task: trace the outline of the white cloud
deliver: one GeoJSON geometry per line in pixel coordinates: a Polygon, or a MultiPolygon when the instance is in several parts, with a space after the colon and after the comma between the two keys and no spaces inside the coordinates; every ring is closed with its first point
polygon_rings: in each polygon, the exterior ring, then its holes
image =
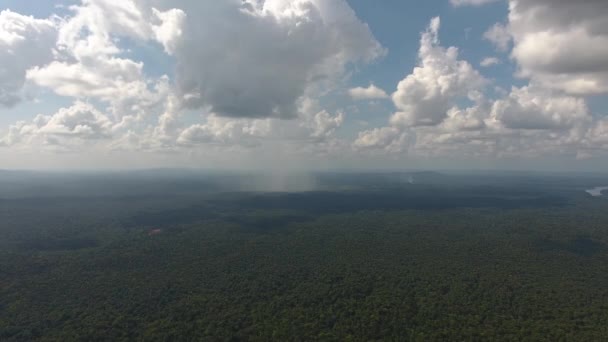
{"type": "Polygon", "coordinates": [[[152,28],[154,32],[156,40],[161,43],[168,54],[174,54],[178,43],[182,35],[182,28],[186,19],[186,14],[182,11],[178,9],[171,9],[165,12],[162,12],[154,8],[152,10],[155,18],[161,21],[160,25],[153,25],[152,28]]]}
{"type": "Polygon", "coordinates": [[[85,139],[108,139],[111,135],[111,121],[102,113],[89,104],[77,101],[74,105],[68,108],[63,108],[53,115],[49,117],[38,117],[34,120],[38,128],[37,134],[57,136],[74,137],[85,139]]]}
{"type": "Polygon", "coordinates": [[[177,60],[177,85],[181,95],[188,99],[187,105],[192,108],[207,106],[217,115],[231,117],[263,118],[267,117],[294,118],[298,115],[297,104],[300,99],[314,90],[342,75],[349,64],[374,60],[385,53],[366,25],[357,18],[354,12],[344,0],[271,0],[262,2],[256,1],[183,1],[164,1],[165,5],[180,8],[187,14],[182,30],[182,37],[175,44],[174,54],[177,60]]]}
{"type": "Polygon", "coordinates": [[[501,23],[496,23],[485,32],[483,36],[485,40],[487,40],[494,44],[497,50],[503,52],[508,51],[510,44],[512,40],[511,34],[509,31],[508,27],[501,23]]]}
{"type": "MultiPolygon", "coordinates": [[[[359,134],[353,144],[354,150],[376,150],[388,153],[402,153],[406,151],[412,157],[436,158],[457,156],[475,158],[536,158],[549,155],[569,155],[574,158],[597,146],[604,131],[597,127],[584,98],[569,95],[537,85],[516,87],[496,100],[486,98],[485,92],[487,83],[469,63],[459,60],[456,48],[444,48],[440,46],[437,34],[440,24],[439,19],[434,19],[421,39],[420,56],[420,66],[399,85],[399,89],[393,96],[396,105],[401,111],[391,117],[390,126],[365,130],[359,134]],[[459,107],[456,100],[465,96],[474,103],[466,108],[459,107]]],[[[490,59],[483,64],[492,64],[498,61],[490,59]]]]}
{"type": "Polygon", "coordinates": [[[354,141],[353,146],[357,149],[381,149],[390,152],[403,152],[407,150],[408,146],[408,138],[406,133],[399,129],[392,127],[383,127],[364,131],[359,133],[358,138],[354,141]]]}
{"type": "Polygon", "coordinates": [[[345,1],[311,0],[270,0],[265,2],[228,0],[220,2],[123,0],[83,0],[81,4],[70,7],[71,15],[57,20],[54,39],[48,45],[57,52],[44,63],[33,63],[23,70],[22,77],[61,96],[74,98],[78,101],[72,107],[62,109],[52,116],[39,116],[35,122],[21,122],[13,126],[2,140],[2,145],[13,145],[23,142],[33,145],[72,145],[75,140],[92,141],[112,136],[115,140],[108,144],[112,150],[136,150],[167,151],[200,144],[211,144],[228,146],[256,146],[265,139],[293,140],[317,146],[321,149],[334,149],[341,145],[332,135],[345,121],[344,113],[331,114],[315,105],[306,106],[309,97],[321,95],[346,73],[348,65],[359,62],[366,63],[383,55],[385,51],[374,38],[366,24],[360,21],[345,1]],[[143,62],[131,59],[124,42],[140,44],[159,43],[167,54],[174,55],[177,62],[176,90],[168,77],[152,78],[145,74],[143,62]],[[183,103],[207,113],[205,122],[184,127],[179,118],[183,103]],[[87,112],[83,101],[88,99],[105,106],[112,119],[92,109],[87,112]],[[69,124],[85,118],[88,112],[90,121],[74,126],[69,124]],[[298,118],[292,121],[265,118],[298,118]]]}
{"type": "Polygon", "coordinates": [[[25,82],[26,71],[33,66],[46,64],[53,59],[53,51],[57,38],[56,24],[52,20],[44,19],[36,19],[30,16],[24,16],[9,10],[2,10],[0,14],[0,105],[11,106],[19,102],[22,96],[21,92],[25,82]]]}
{"type": "Polygon", "coordinates": [[[485,127],[484,119],[490,112],[479,90],[483,88],[487,82],[469,63],[458,59],[458,49],[454,47],[446,48],[440,46],[438,34],[440,27],[440,18],[435,18],[430,21],[427,31],[423,33],[420,41],[419,64],[412,73],[399,83],[397,91],[392,96],[395,106],[400,110],[390,118],[390,126],[366,130],[360,133],[353,144],[354,149],[382,150],[390,153],[401,153],[416,147],[419,132],[428,131],[467,131],[480,130],[485,127]],[[476,102],[477,106],[463,110],[456,107],[454,101],[465,96],[476,102]]]}
{"type": "Polygon", "coordinates": [[[167,51],[172,51],[172,46],[181,34],[181,25],[186,14],[179,9],[171,8],[166,11],[162,11],[142,1],[132,0],[82,0],[82,4],[69,7],[74,11],[74,15],[65,22],[61,29],[59,43],[73,55],[81,59],[85,57],[92,57],[100,53],[107,55],[115,54],[118,49],[115,44],[115,38],[120,37],[126,37],[137,40],[146,41],[157,41],[163,45],[167,51]]]}
{"type": "Polygon", "coordinates": [[[454,47],[446,48],[439,45],[438,31],[440,26],[440,18],[434,18],[431,22],[427,31],[422,34],[419,53],[419,64],[412,73],[399,83],[397,91],[392,95],[393,102],[399,111],[392,116],[391,121],[392,125],[411,126],[431,126],[439,124],[446,118],[448,109],[456,98],[466,96],[471,92],[477,90],[485,84],[485,79],[466,61],[458,60],[458,49],[454,47]]]}
{"type": "Polygon", "coordinates": [[[506,128],[515,129],[569,129],[581,124],[585,124],[591,121],[591,117],[585,101],[580,98],[556,94],[540,89],[528,86],[520,88],[514,87],[508,97],[495,102],[492,109],[492,116],[504,124],[506,128]]]}
{"type": "Polygon", "coordinates": [[[299,105],[300,117],[296,120],[285,120],[274,118],[259,119],[222,117],[214,113],[206,116],[206,122],[202,124],[194,124],[178,132],[177,144],[191,147],[201,145],[221,145],[226,147],[235,146],[252,148],[257,147],[269,142],[287,142],[297,144],[301,148],[325,145],[334,143],[332,139],[336,130],[341,127],[345,119],[345,114],[340,111],[333,115],[326,110],[320,109],[317,101],[305,98],[299,105]]]}
{"type": "Polygon", "coordinates": [[[447,118],[443,123],[441,127],[444,130],[452,132],[465,131],[471,131],[482,130],[486,125],[485,120],[490,109],[484,105],[478,105],[469,108],[463,109],[456,107],[450,109],[447,114],[447,118]]]}
{"type": "Polygon", "coordinates": [[[585,139],[585,143],[584,147],[588,148],[608,150],[608,118],[603,118],[596,123],[593,128],[589,130],[585,139]]]}
{"type": "Polygon", "coordinates": [[[501,0],[450,0],[450,3],[454,6],[458,7],[463,6],[479,6],[499,1],[501,0]]]}
{"type": "Polygon", "coordinates": [[[162,104],[169,91],[168,78],[149,79],[143,73],[143,63],[121,56],[125,51],[119,46],[122,38],[127,38],[144,41],[157,41],[164,45],[166,51],[172,51],[176,40],[180,35],[179,23],[183,20],[184,14],[178,10],[160,11],[153,8],[143,8],[133,1],[101,0],[84,0],[81,5],[71,7],[74,14],[61,23],[57,45],[58,57],[51,64],[31,68],[27,73],[27,79],[40,86],[48,88],[59,95],[81,99],[93,98],[110,104],[112,113],[118,118],[149,113],[152,107],[162,104]]]}
{"type": "Polygon", "coordinates": [[[383,90],[372,84],[366,88],[361,87],[351,88],[348,92],[351,97],[356,100],[368,100],[381,99],[385,99],[389,97],[387,93],[383,90]]]}
{"type": "Polygon", "coordinates": [[[475,105],[466,109],[452,108],[448,113],[448,117],[441,126],[416,128],[416,142],[410,149],[410,154],[433,158],[457,156],[461,158],[489,159],[516,158],[520,159],[559,156],[563,158],[581,156],[579,152],[598,147],[597,142],[590,139],[597,134],[588,133],[591,128],[592,132],[597,125],[593,120],[583,99],[562,94],[533,86],[519,88],[514,87],[510,94],[498,100],[490,101],[478,96],[475,105]]]}
{"type": "Polygon", "coordinates": [[[177,140],[178,144],[189,146],[201,144],[210,144],[255,146],[259,144],[260,139],[269,134],[269,120],[263,120],[237,119],[219,117],[214,114],[208,116],[206,124],[196,124],[189,127],[182,131],[177,140]]]}
{"type": "MultiPolygon", "coordinates": [[[[346,138],[350,132],[345,112],[356,111],[355,106],[341,110],[339,101],[325,108],[319,103],[331,103],[349,79],[351,66],[370,62],[386,52],[344,0],[224,0],[220,1],[168,0],[82,0],[65,18],[36,19],[8,11],[0,11],[0,105],[13,105],[28,95],[28,81],[75,101],[73,105],[6,127],[0,141],[5,151],[37,150],[148,153],[157,155],[210,156],[237,165],[244,155],[259,163],[259,155],[266,155],[268,160],[284,159],[331,160],[348,156],[382,153],[420,157],[532,158],[553,154],[581,159],[593,157],[596,151],[608,149],[608,120],[594,119],[583,96],[608,92],[608,14],[603,0],[576,2],[540,0],[510,0],[509,23],[493,25],[483,36],[504,53],[513,46],[510,57],[519,66],[518,75],[529,79],[528,86],[513,87],[510,92],[488,91],[489,83],[472,65],[460,57],[457,47],[443,47],[439,42],[440,19],[433,19],[421,36],[417,65],[398,85],[392,96],[374,85],[348,89],[348,95],[355,100],[392,99],[396,109],[385,127],[373,128],[374,120],[352,121],[366,127],[354,137],[346,138]],[[134,57],[142,46],[177,64],[175,76],[151,76],[145,71],[153,69],[134,57]]],[[[479,64],[485,68],[504,62],[504,57],[485,57],[479,64]]],[[[481,5],[492,1],[453,0],[453,6],[481,5]]]]}
{"type": "Polygon", "coordinates": [[[320,139],[328,138],[330,136],[344,123],[345,117],[344,113],[340,112],[333,116],[325,110],[323,110],[314,115],[310,122],[309,126],[312,130],[311,135],[313,138],[320,139]]]}
{"type": "Polygon", "coordinates": [[[142,70],[143,64],[127,59],[109,57],[83,61],[82,63],[53,62],[46,66],[34,68],[28,71],[27,77],[38,85],[52,89],[59,95],[64,96],[81,98],[94,97],[109,101],[125,96],[136,96],[146,90],[146,84],[142,81],[143,75],[142,70]]]}
{"type": "Polygon", "coordinates": [[[2,139],[5,145],[10,146],[22,143],[34,148],[40,145],[77,146],[82,143],[90,143],[99,140],[104,140],[112,138],[112,123],[110,119],[90,104],[77,101],[71,107],[59,109],[55,114],[47,116],[43,115],[38,115],[30,122],[21,121],[13,125],[9,129],[9,134],[2,139]]]}
{"type": "Polygon", "coordinates": [[[602,0],[584,1],[510,0],[509,25],[514,40],[512,55],[520,67],[520,75],[546,87],[565,91],[569,93],[582,95],[608,93],[608,7],[606,2],[602,0]]]}
{"type": "Polygon", "coordinates": [[[486,57],[480,62],[480,66],[485,67],[489,67],[495,65],[501,64],[501,62],[499,58],[493,57],[486,57]]]}

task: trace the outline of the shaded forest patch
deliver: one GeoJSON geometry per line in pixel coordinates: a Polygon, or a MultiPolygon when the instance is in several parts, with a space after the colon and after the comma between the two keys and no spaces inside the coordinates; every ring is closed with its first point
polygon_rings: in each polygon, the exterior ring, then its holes
{"type": "Polygon", "coordinates": [[[91,238],[68,238],[56,239],[51,238],[47,239],[35,239],[20,243],[21,248],[26,250],[49,251],[70,251],[98,247],[99,245],[99,241],[91,238]]]}
{"type": "Polygon", "coordinates": [[[536,248],[542,251],[563,251],[575,254],[581,256],[589,257],[605,251],[607,249],[605,244],[587,237],[578,237],[565,242],[559,241],[554,241],[547,239],[539,239],[534,242],[536,248]]]}

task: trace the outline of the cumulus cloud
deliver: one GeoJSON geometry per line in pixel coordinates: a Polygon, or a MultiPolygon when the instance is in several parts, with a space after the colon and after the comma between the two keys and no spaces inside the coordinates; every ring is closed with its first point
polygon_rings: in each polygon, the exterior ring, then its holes
{"type": "MultiPolygon", "coordinates": [[[[458,50],[454,48],[442,48],[439,43],[438,32],[440,25],[439,19],[433,19],[426,32],[422,34],[419,53],[420,59],[419,66],[400,83],[393,99],[399,111],[392,116],[388,127],[370,129],[360,132],[353,144],[354,150],[377,150],[389,153],[407,153],[413,156],[440,157],[457,155],[478,158],[528,157],[533,158],[544,155],[561,154],[581,155],[601,141],[598,137],[605,133],[594,120],[584,98],[565,94],[533,83],[522,87],[513,87],[510,93],[503,94],[497,99],[487,98],[486,89],[488,82],[467,62],[458,59],[458,50]],[[460,99],[466,98],[473,103],[463,109],[460,99]]],[[[489,66],[500,61],[491,58],[482,63],[489,66]]]]}
{"type": "Polygon", "coordinates": [[[181,146],[216,145],[250,147],[257,147],[265,141],[290,141],[302,144],[313,143],[325,143],[331,138],[336,130],[341,127],[345,119],[345,115],[342,111],[334,115],[325,110],[321,110],[317,112],[308,112],[302,107],[302,113],[299,122],[294,122],[275,118],[257,119],[220,117],[214,113],[208,115],[204,124],[194,124],[182,130],[178,135],[177,142],[181,146]]]}
{"type": "Polygon", "coordinates": [[[354,141],[353,146],[357,149],[381,149],[390,152],[402,152],[407,150],[408,144],[407,134],[401,130],[393,127],[383,127],[381,128],[377,128],[360,132],[356,140],[354,141]]]}
{"type": "Polygon", "coordinates": [[[520,67],[520,75],[529,78],[546,87],[581,95],[607,93],[608,89],[608,2],[601,0],[580,1],[526,0],[510,0],[509,27],[514,40],[512,55],[520,67]]]}
{"type": "Polygon", "coordinates": [[[398,84],[397,90],[392,96],[393,101],[398,110],[391,119],[392,125],[413,126],[432,126],[440,123],[447,117],[447,112],[455,98],[467,96],[469,92],[475,91],[485,84],[485,79],[467,62],[458,59],[458,49],[454,47],[446,48],[440,46],[438,34],[441,20],[437,17],[432,20],[426,32],[421,35],[418,66],[414,68],[413,72],[398,84]]]}
{"type": "Polygon", "coordinates": [[[53,59],[53,51],[57,38],[57,29],[54,21],[47,19],[37,19],[30,16],[24,16],[9,10],[2,10],[0,14],[0,105],[11,107],[21,100],[21,92],[26,79],[26,71],[34,66],[46,64],[53,59]]]}
{"type": "Polygon", "coordinates": [[[458,7],[463,6],[479,6],[487,4],[494,2],[501,1],[499,0],[450,0],[450,3],[454,6],[458,7]]]}
{"type": "Polygon", "coordinates": [[[162,12],[154,8],[152,9],[153,15],[153,20],[160,20],[160,25],[152,25],[152,29],[154,33],[156,40],[161,43],[168,54],[174,54],[179,40],[182,36],[182,28],[187,15],[181,9],[172,9],[162,12]]]}
{"type": "Polygon", "coordinates": [[[266,120],[257,120],[239,119],[223,118],[213,114],[208,116],[206,124],[196,124],[189,127],[182,131],[177,140],[178,144],[186,145],[188,146],[202,144],[242,145],[247,146],[254,146],[259,144],[259,138],[265,137],[269,132],[269,122],[266,120]]]}
{"type": "Polygon", "coordinates": [[[150,4],[135,0],[82,0],[81,4],[69,7],[75,13],[62,26],[60,34],[60,45],[77,57],[93,56],[98,53],[112,54],[118,51],[114,41],[118,37],[126,37],[137,40],[146,41],[156,41],[162,44],[167,51],[172,51],[173,44],[181,35],[181,26],[186,15],[183,11],[173,7],[165,11],[159,10],[150,4]]]}
{"type": "Polygon", "coordinates": [[[368,100],[381,99],[385,99],[389,97],[387,93],[383,90],[372,84],[366,88],[361,87],[351,88],[348,92],[351,97],[356,100],[368,100]]]}
{"type": "Polygon", "coordinates": [[[81,5],[71,7],[74,15],[63,20],[58,33],[57,50],[58,58],[50,64],[34,67],[27,71],[27,79],[40,86],[51,89],[59,95],[81,99],[94,98],[110,104],[112,113],[117,117],[145,114],[153,107],[162,103],[168,94],[168,77],[150,80],[144,75],[142,62],[132,60],[121,55],[125,51],[119,47],[120,38],[126,38],[145,41],[157,41],[165,45],[165,50],[171,51],[175,39],[181,35],[177,26],[184,14],[176,10],[162,12],[153,8],[145,10],[132,1],[102,0],[84,0],[81,5]]]}
{"type": "Polygon", "coordinates": [[[589,130],[585,138],[585,143],[584,147],[594,149],[599,149],[608,150],[608,118],[603,118],[596,123],[593,128],[589,130]]]}
{"type": "Polygon", "coordinates": [[[335,115],[332,115],[324,109],[314,115],[310,121],[308,125],[311,129],[311,137],[319,139],[329,138],[344,122],[345,116],[344,112],[340,112],[335,115]]]}
{"type": "MultiPolygon", "coordinates": [[[[421,35],[416,67],[402,80],[391,95],[374,85],[346,89],[353,100],[391,99],[396,108],[385,127],[368,126],[348,141],[347,110],[323,105],[348,81],[352,65],[367,63],[387,53],[344,0],[224,0],[220,1],[168,0],[80,0],[63,18],[37,19],[8,11],[0,12],[0,105],[11,106],[27,95],[27,81],[74,100],[74,105],[10,125],[0,139],[0,145],[12,150],[50,148],[65,151],[100,150],[204,155],[212,151],[225,160],[250,153],[256,161],[259,155],[273,155],[277,150],[293,159],[305,156],[344,156],[353,153],[407,153],[414,156],[531,157],[554,153],[581,159],[593,157],[595,150],[608,149],[608,121],[591,114],[584,95],[608,93],[608,27],[605,1],[510,0],[508,22],[491,26],[483,36],[501,52],[508,52],[518,67],[517,75],[529,80],[528,85],[501,92],[488,91],[489,81],[459,55],[457,47],[442,47],[439,37],[440,19],[435,17],[421,35]],[[175,71],[167,69],[167,76],[149,75],[151,68],[135,57],[142,46],[175,63],[175,71]]],[[[453,6],[481,5],[491,0],[451,0],[453,6]]],[[[505,58],[487,57],[480,62],[482,68],[500,64],[505,58]]]]}
{"type": "Polygon", "coordinates": [[[466,131],[483,129],[485,127],[484,118],[489,113],[488,106],[482,106],[483,96],[479,90],[483,88],[487,82],[469,63],[458,59],[458,49],[454,47],[445,48],[440,45],[439,39],[440,19],[438,17],[432,19],[426,31],[421,34],[418,66],[414,68],[413,72],[398,84],[397,90],[392,96],[392,100],[399,111],[391,116],[388,127],[371,129],[360,132],[353,144],[354,148],[360,150],[370,149],[396,153],[408,151],[411,145],[417,141],[418,132],[425,129],[466,131]],[[462,110],[455,105],[455,101],[464,97],[475,101],[477,106],[462,110]]]}
{"type": "Polygon", "coordinates": [[[508,50],[510,46],[512,39],[511,34],[509,31],[508,27],[501,23],[496,23],[485,32],[483,36],[484,39],[490,42],[495,46],[497,50],[504,52],[508,50]]]}
{"type": "MultiPolygon", "coordinates": [[[[70,143],[68,137],[91,141],[106,136],[108,126],[119,139],[112,144],[118,150],[126,147],[165,150],[180,146],[193,146],[199,144],[254,145],[264,138],[310,140],[318,144],[337,146],[331,135],[344,123],[344,112],[332,114],[320,108],[310,109],[302,105],[308,97],[320,95],[347,73],[348,66],[358,62],[367,63],[383,55],[386,51],[375,39],[366,24],[360,21],[345,1],[311,0],[225,1],[215,2],[148,0],[83,0],[77,5],[71,6],[69,15],[51,23],[54,35],[49,41],[49,51],[54,52],[46,61],[28,63],[23,69],[21,78],[48,89],[61,96],[76,98],[76,104],[51,116],[39,116],[34,122],[21,122],[13,126],[3,140],[3,146],[26,140],[40,140],[70,143]],[[130,58],[124,44],[160,44],[165,53],[174,56],[177,65],[175,78],[164,77],[156,78],[146,76],[143,62],[130,58]],[[74,127],[58,124],[59,118],[66,118],[67,113],[83,113],[84,100],[88,99],[107,106],[106,111],[114,116],[101,126],[85,125],[74,127]],[[208,113],[204,123],[182,127],[179,117],[184,105],[208,113]],[[297,122],[289,123],[272,119],[298,118],[297,122]],[[155,126],[151,118],[143,119],[151,115],[158,115],[155,126]]],[[[15,15],[20,20],[29,20],[41,24],[32,18],[15,15]]]]}
{"type": "Polygon", "coordinates": [[[75,137],[86,139],[104,139],[110,137],[112,124],[110,120],[102,113],[89,104],[77,101],[74,105],[68,108],[63,108],[53,115],[49,117],[37,117],[34,121],[38,128],[37,133],[39,134],[60,136],[75,137]]]}
{"type": "Polygon", "coordinates": [[[528,86],[520,88],[514,87],[508,97],[495,102],[492,109],[492,115],[501,122],[508,128],[515,129],[568,129],[572,128],[576,125],[590,121],[591,117],[585,101],[580,98],[555,94],[528,86]]]}
{"type": "Polygon", "coordinates": [[[480,66],[485,67],[489,67],[495,65],[501,64],[501,62],[499,58],[493,57],[486,57],[480,62],[480,66]]]}
{"type": "Polygon", "coordinates": [[[409,153],[421,156],[434,157],[457,155],[462,157],[481,158],[537,158],[550,155],[569,156],[574,157],[589,149],[598,145],[597,140],[590,138],[598,136],[593,131],[598,132],[597,127],[583,99],[567,95],[535,86],[527,86],[519,88],[514,87],[509,94],[497,100],[488,100],[482,96],[476,97],[475,105],[465,109],[454,107],[448,111],[448,118],[438,127],[423,127],[416,130],[416,140],[409,153]]]}
{"type": "Polygon", "coordinates": [[[143,64],[126,59],[116,58],[98,59],[81,63],[68,63],[55,61],[44,67],[36,67],[28,71],[27,76],[38,85],[52,89],[58,94],[63,96],[84,98],[89,97],[96,97],[108,101],[122,97],[128,94],[136,95],[146,90],[146,85],[142,80],[142,70],[143,64]]]}
{"type": "Polygon", "coordinates": [[[209,105],[211,111],[220,116],[251,118],[295,118],[297,114],[297,102],[316,86],[341,76],[349,63],[368,62],[384,54],[384,50],[374,38],[368,27],[356,17],[355,13],[344,0],[284,0],[250,1],[233,0],[221,1],[183,1],[163,1],[165,5],[182,9],[187,14],[182,29],[182,37],[175,45],[174,54],[177,60],[177,87],[191,109],[209,105]]]}
{"type": "Polygon", "coordinates": [[[481,130],[486,127],[485,119],[486,119],[490,109],[485,105],[478,105],[463,109],[457,107],[453,107],[448,111],[446,120],[443,123],[441,128],[446,131],[452,132],[481,130]]]}
{"type": "Polygon", "coordinates": [[[89,142],[99,140],[108,139],[112,137],[112,122],[107,116],[95,108],[90,104],[78,101],[70,107],[62,108],[52,115],[38,115],[30,122],[21,121],[9,128],[9,134],[2,139],[5,145],[9,146],[24,142],[32,144],[59,145],[64,145],[73,144],[76,142],[89,142]]]}

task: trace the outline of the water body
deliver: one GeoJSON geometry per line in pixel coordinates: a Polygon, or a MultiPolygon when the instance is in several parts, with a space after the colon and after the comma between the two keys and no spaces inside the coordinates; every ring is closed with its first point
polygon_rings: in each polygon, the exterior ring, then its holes
{"type": "Polygon", "coordinates": [[[597,187],[585,191],[594,197],[600,197],[602,196],[602,192],[608,190],[608,186],[605,186],[601,187],[597,187]]]}

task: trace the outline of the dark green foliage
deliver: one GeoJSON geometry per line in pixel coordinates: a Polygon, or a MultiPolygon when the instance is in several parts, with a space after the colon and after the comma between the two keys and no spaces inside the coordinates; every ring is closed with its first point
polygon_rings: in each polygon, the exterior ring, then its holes
{"type": "Polygon", "coordinates": [[[99,199],[9,200],[2,202],[0,230],[4,237],[0,244],[0,341],[129,341],[134,340],[273,341],[485,341],[489,340],[562,341],[597,341],[608,340],[608,201],[588,197],[581,190],[533,191],[520,188],[462,188],[434,194],[435,206],[423,188],[404,194],[388,191],[327,192],[300,194],[234,194],[192,197],[110,198],[99,199]],[[149,236],[151,229],[162,229],[160,234],[149,236]],[[424,203],[416,207],[416,196],[424,203]]]}

